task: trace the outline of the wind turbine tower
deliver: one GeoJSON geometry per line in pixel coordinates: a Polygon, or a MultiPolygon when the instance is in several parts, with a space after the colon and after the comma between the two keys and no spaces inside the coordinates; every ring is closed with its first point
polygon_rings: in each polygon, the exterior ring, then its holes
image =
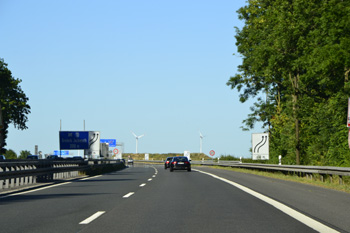
{"type": "Polygon", "coordinates": [[[136,155],[138,152],[138,139],[144,136],[144,134],[139,136],[138,136],[133,132],[131,131],[134,136],[136,139],[136,155]]]}
{"type": "Polygon", "coordinates": [[[200,138],[200,153],[202,153],[202,143],[204,136],[200,133],[202,132],[199,132],[200,138]]]}

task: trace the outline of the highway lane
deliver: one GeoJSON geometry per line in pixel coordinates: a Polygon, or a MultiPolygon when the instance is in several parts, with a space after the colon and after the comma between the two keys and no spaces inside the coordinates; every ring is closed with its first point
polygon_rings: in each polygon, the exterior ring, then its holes
{"type": "Polygon", "coordinates": [[[342,232],[350,232],[349,210],[350,208],[350,194],[338,191],[327,189],[320,187],[297,183],[289,181],[279,180],[255,175],[229,171],[220,169],[215,169],[208,167],[200,167],[200,170],[212,173],[224,178],[231,180],[257,191],[262,194],[272,198],[293,208],[305,214],[342,232]]]}
{"type": "MultiPolygon", "coordinates": [[[[136,165],[121,171],[93,178],[88,180],[78,181],[51,188],[12,197],[0,198],[0,225],[5,232],[174,232],[315,232],[314,230],[284,213],[267,203],[227,183],[197,171],[180,171],[170,172],[159,165],[136,165]]],[[[339,222],[336,217],[330,218],[335,208],[331,209],[329,214],[316,214],[320,207],[312,206],[313,198],[303,194],[295,197],[291,189],[304,193],[310,192],[310,186],[304,187],[290,182],[285,183],[275,180],[221,170],[198,167],[198,169],[242,184],[299,210],[310,217],[314,217],[322,223],[341,232],[348,230],[347,225],[339,222]],[[301,208],[305,202],[305,209],[301,208]]],[[[349,197],[341,193],[342,198],[349,197]]],[[[317,201],[323,201],[318,196],[317,201]]],[[[314,203],[318,205],[323,203],[314,203]]]]}
{"type": "Polygon", "coordinates": [[[0,196],[0,220],[1,232],[11,233],[12,232],[61,232],[77,232],[85,226],[78,223],[100,210],[108,211],[113,208],[116,208],[123,198],[121,197],[131,190],[135,190],[139,183],[144,181],[153,176],[155,172],[154,168],[149,167],[143,167],[131,169],[126,169],[113,173],[88,179],[65,183],[61,185],[46,189],[14,196],[6,197],[0,196]]]}
{"type": "Polygon", "coordinates": [[[114,209],[108,214],[103,216],[81,231],[85,233],[96,232],[103,228],[105,232],[128,232],[224,232],[316,232],[309,227],[283,213],[270,205],[255,198],[228,184],[209,177],[198,172],[177,171],[173,172],[165,171],[159,168],[160,172],[154,181],[125,201],[123,205],[118,206],[118,209],[114,209]],[[115,220],[118,224],[110,224],[115,220]],[[116,221],[116,216],[120,216],[116,221]]]}

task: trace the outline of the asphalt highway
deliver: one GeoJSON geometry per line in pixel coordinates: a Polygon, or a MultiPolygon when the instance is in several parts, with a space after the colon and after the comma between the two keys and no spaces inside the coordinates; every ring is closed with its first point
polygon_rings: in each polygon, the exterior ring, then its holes
{"type": "Polygon", "coordinates": [[[33,232],[37,233],[60,232],[80,232],[84,233],[97,232],[140,232],[144,233],[167,232],[277,232],[350,232],[349,214],[350,200],[349,194],[316,187],[252,175],[203,167],[193,167],[192,172],[182,171],[171,172],[160,165],[147,165],[137,164],[121,171],[94,177],[62,183],[37,189],[0,196],[0,232],[33,232]]]}

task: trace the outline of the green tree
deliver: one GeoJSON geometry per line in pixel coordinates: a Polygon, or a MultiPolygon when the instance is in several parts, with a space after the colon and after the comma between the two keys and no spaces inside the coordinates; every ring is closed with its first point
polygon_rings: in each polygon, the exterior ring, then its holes
{"type": "Polygon", "coordinates": [[[244,28],[236,30],[236,36],[238,51],[243,57],[243,63],[238,67],[239,73],[229,79],[227,84],[240,92],[240,101],[244,103],[249,98],[258,98],[251,110],[252,112],[244,122],[246,129],[251,129],[257,121],[261,121],[270,133],[270,153],[276,158],[280,153],[290,163],[311,163],[316,160],[327,165],[337,159],[343,159],[340,155],[344,150],[345,141],[339,141],[339,138],[344,139],[345,131],[344,125],[346,113],[346,101],[349,91],[348,77],[350,72],[350,47],[348,18],[350,10],[349,1],[297,0],[290,1],[282,0],[250,0],[247,5],[238,10],[239,18],[245,22],[244,28]],[[258,97],[265,95],[265,99],[258,97]]]}
{"type": "Polygon", "coordinates": [[[17,155],[16,152],[11,149],[8,150],[7,149],[5,155],[6,159],[17,159],[17,155]]]}
{"type": "Polygon", "coordinates": [[[31,152],[27,150],[24,150],[20,151],[20,154],[18,158],[21,159],[26,159],[28,155],[31,155],[31,152]]]}
{"type": "Polygon", "coordinates": [[[26,123],[28,120],[27,116],[30,112],[30,107],[27,103],[28,99],[25,94],[22,90],[19,84],[20,84],[21,80],[13,77],[11,71],[7,68],[7,64],[5,63],[3,59],[0,59],[0,129],[0,153],[4,153],[6,144],[6,140],[8,131],[8,124],[14,124],[15,128],[22,130],[27,129],[26,123]]]}

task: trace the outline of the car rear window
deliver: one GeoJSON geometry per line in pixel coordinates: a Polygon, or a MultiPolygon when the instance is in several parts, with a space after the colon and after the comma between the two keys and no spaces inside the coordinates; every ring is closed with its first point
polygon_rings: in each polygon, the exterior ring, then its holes
{"type": "Polygon", "coordinates": [[[179,162],[184,162],[188,161],[187,157],[179,157],[174,159],[179,162]]]}

